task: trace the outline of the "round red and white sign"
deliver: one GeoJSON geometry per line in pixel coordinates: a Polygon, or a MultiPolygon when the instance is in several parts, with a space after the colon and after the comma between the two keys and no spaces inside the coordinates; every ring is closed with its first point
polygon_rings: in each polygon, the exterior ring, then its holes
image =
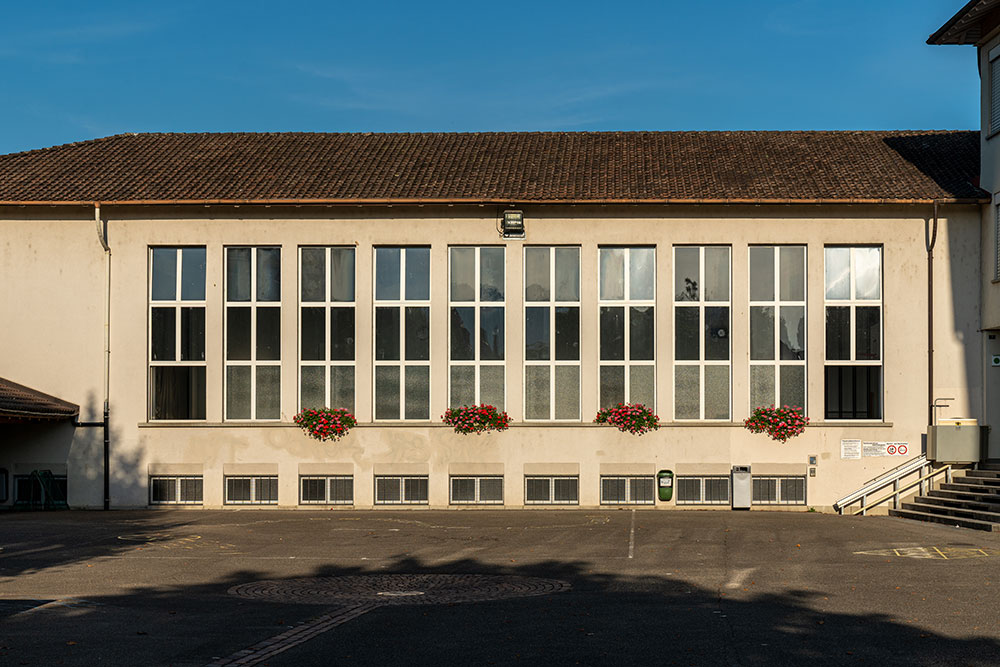
{"type": "Polygon", "coordinates": [[[890,455],[895,455],[896,453],[896,446],[892,444],[891,444],[887,446],[887,453],[890,455]]]}
{"type": "Polygon", "coordinates": [[[904,455],[906,454],[908,450],[907,445],[903,444],[900,444],[898,448],[898,454],[900,455],[904,455]]]}

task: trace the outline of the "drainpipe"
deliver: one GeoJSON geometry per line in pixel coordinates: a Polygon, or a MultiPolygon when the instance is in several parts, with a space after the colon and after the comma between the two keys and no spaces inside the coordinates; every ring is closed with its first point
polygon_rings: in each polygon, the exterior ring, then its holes
{"type": "Polygon", "coordinates": [[[94,206],[94,212],[95,222],[98,238],[105,252],[105,305],[104,328],[104,379],[103,430],[103,510],[110,510],[110,444],[109,411],[110,346],[111,275],[111,250],[108,243],[107,226],[102,220],[100,203],[96,202],[94,206]]]}
{"type": "Polygon", "coordinates": [[[927,385],[928,425],[934,424],[934,351],[933,312],[934,308],[933,289],[934,272],[933,261],[933,252],[936,242],[938,227],[938,213],[939,199],[934,199],[933,204],[933,221],[925,221],[925,246],[927,254],[927,336],[928,374],[927,385]]]}

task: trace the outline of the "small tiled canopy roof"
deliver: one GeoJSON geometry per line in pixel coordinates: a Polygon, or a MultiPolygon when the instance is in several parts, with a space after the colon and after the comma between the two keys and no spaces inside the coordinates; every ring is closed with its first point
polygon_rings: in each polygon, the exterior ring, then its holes
{"type": "Polygon", "coordinates": [[[928,202],[934,199],[974,202],[987,196],[975,185],[979,169],[979,136],[973,131],[715,131],[691,132],[403,133],[399,134],[263,133],[131,134],[0,156],[0,204],[102,203],[109,204],[289,203],[351,204],[406,203],[607,203],[928,202]]]}
{"type": "Polygon", "coordinates": [[[0,378],[0,423],[42,420],[49,421],[74,419],[79,413],[79,406],[3,378],[0,378]]]}

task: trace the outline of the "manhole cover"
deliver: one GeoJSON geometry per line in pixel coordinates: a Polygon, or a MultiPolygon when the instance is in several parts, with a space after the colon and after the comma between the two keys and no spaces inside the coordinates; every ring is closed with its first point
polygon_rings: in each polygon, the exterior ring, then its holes
{"type": "Polygon", "coordinates": [[[375,574],[260,581],[234,586],[227,592],[243,598],[273,602],[325,605],[424,605],[475,602],[547,595],[567,590],[571,585],[559,580],[518,576],[492,575],[404,574],[375,574]]]}

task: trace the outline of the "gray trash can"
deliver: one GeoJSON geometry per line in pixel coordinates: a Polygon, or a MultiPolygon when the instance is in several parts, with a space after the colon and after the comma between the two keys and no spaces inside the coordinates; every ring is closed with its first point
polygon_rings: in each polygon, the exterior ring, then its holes
{"type": "Polygon", "coordinates": [[[751,466],[732,466],[732,509],[738,509],[749,510],[751,506],[752,494],[752,487],[751,466]]]}

